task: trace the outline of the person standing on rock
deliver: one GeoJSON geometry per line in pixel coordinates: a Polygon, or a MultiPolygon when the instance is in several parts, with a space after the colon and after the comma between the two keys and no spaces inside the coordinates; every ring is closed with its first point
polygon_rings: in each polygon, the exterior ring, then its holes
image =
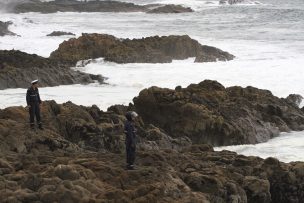
{"type": "Polygon", "coordinates": [[[39,92],[38,89],[38,80],[35,80],[31,82],[31,87],[28,88],[26,96],[27,107],[29,108],[30,121],[30,125],[31,129],[35,129],[35,124],[34,119],[36,116],[36,120],[38,124],[39,129],[43,130],[41,121],[40,110],[40,106],[42,102],[40,98],[39,92]]]}
{"type": "Polygon", "coordinates": [[[136,112],[132,111],[133,112],[127,112],[126,115],[127,120],[125,123],[124,131],[126,135],[126,140],[125,142],[126,146],[126,150],[127,168],[128,170],[132,170],[134,169],[134,165],[136,149],[136,135],[135,120],[138,115],[136,112]]]}

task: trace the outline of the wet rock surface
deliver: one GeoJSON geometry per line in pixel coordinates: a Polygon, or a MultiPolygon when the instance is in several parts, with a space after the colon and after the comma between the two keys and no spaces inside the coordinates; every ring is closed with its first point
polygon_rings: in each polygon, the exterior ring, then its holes
{"type": "Polygon", "coordinates": [[[29,54],[19,51],[12,50],[10,51],[0,51],[0,89],[13,88],[27,88],[30,84],[31,81],[38,78],[41,86],[52,86],[72,84],[86,84],[91,83],[97,81],[103,83],[104,79],[102,76],[83,73],[81,72],[72,70],[69,65],[53,60],[46,58],[41,57],[34,54],[29,54]]]}
{"type": "Polygon", "coordinates": [[[156,13],[154,14],[161,13],[183,13],[194,12],[191,8],[187,7],[184,7],[180,5],[163,5],[165,6],[161,6],[153,9],[147,12],[148,13],[156,13]]]}
{"type": "Polygon", "coordinates": [[[144,121],[150,123],[163,129],[172,137],[187,136],[195,143],[207,143],[216,146],[242,144],[252,144],[266,141],[283,131],[298,130],[304,130],[304,117],[303,110],[288,100],[275,97],[270,91],[249,87],[244,88],[235,86],[226,88],[216,81],[206,80],[198,84],[192,84],[185,88],[178,87],[174,90],[164,88],[152,87],[141,91],[138,97],[134,98],[134,105],[136,110],[142,117],[144,121]]]}
{"type": "Polygon", "coordinates": [[[59,31],[55,31],[51,33],[46,36],[59,36],[70,35],[75,36],[75,34],[70,32],[59,31]]]}
{"type": "Polygon", "coordinates": [[[157,4],[137,5],[133,3],[124,2],[116,1],[98,1],[100,0],[92,1],[88,1],[66,0],[59,0],[44,2],[37,0],[28,1],[16,3],[15,1],[11,7],[14,8],[9,10],[16,13],[37,12],[45,13],[66,12],[136,12],[159,13],[178,13],[193,12],[192,8],[186,8],[180,5],[163,5],[157,4]]]}
{"type": "Polygon", "coordinates": [[[121,2],[117,1],[87,1],[65,0],[58,0],[46,2],[36,1],[32,0],[32,1],[20,3],[15,6],[13,12],[17,13],[34,12],[48,13],[63,12],[144,12],[147,10],[144,6],[136,5],[132,3],[121,2]]]}
{"type": "Polygon", "coordinates": [[[196,62],[204,62],[225,61],[232,60],[234,56],[217,48],[201,45],[198,41],[191,39],[188,35],[180,36],[163,36],[161,37],[157,36],[131,40],[129,39],[118,39],[113,36],[104,34],[84,34],[77,39],[73,38],[60,44],[58,49],[51,53],[50,58],[67,63],[74,64],[78,61],[93,58],[103,57],[108,61],[119,63],[170,63],[173,59],[182,60],[191,57],[196,57],[196,62]]]}
{"type": "MultiPolygon", "coordinates": [[[[42,104],[42,113],[45,131],[30,131],[27,122],[27,111],[21,107],[12,107],[0,110],[0,194],[2,202],[207,202],[266,202],[288,203],[293,202],[303,202],[304,198],[303,186],[304,176],[304,164],[300,162],[285,164],[274,158],[263,159],[256,157],[248,157],[227,151],[216,152],[209,144],[198,145],[174,139],[169,136],[161,129],[139,119],[137,123],[139,138],[136,170],[132,171],[124,170],[125,157],[123,128],[124,116],[110,111],[104,112],[99,110],[96,106],[88,107],[78,106],[70,102],[60,105],[51,100],[42,104]]],[[[119,109],[123,112],[131,107],[114,106],[110,109],[119,109]]]]}
{"type": "Polygon", "coordinates": [[[12,36],[16,35],[16,34],[10,31],[9,31],[8,27],[13,23],[9,21],[8,22],[4,22],[0,21],[0,36],[10,35],[14,35],[12,36]]]}

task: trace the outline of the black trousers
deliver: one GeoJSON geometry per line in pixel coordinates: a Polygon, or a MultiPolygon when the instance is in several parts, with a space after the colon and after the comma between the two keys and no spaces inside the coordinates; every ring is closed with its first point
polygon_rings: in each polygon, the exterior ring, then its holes
{"type": "Polygon", "coordinates": [[[31,104],[29,109],[30,119],[30,124],[34,124],[34,119],[36,116],[36,120],[38,124],[41,124],[40,109],[39,103],[35,104],[31,104]]]}
{"type": "Polygon", "coordinates": [[[126,148],[127,164],[129,165],[133,165],[135,160],[136,148],[135,146],[133,147],[129,145],[129,147],[127,144],[126,148]]]}

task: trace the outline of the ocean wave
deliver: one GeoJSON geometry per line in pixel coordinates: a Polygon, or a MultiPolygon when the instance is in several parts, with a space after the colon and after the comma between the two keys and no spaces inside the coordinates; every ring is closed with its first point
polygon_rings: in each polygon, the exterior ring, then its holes
{"type": "Polygon", "coordinates": [[[304,161],[304,131],[299,132],[281,133],[281,135],[268,141],[269,142],[252,145],[242,145],[230,146],[218,147],[214,149],[217,151],[226,150],[233,151],[248,156],[258,156],[264,158],[270,157],[274,157],[284,162],[300,161],[304,161]]]}
{"type": "Polygon", "coordinates": [[[227,5],[231,4],[236,5],[248,6],[257,5],[268,5],[266,4],[265,4],[259,1],[248,0],[244,0],[239,2],[231,3],[229,3],[229,0],[221,0],[221,5],[227,5]]]}

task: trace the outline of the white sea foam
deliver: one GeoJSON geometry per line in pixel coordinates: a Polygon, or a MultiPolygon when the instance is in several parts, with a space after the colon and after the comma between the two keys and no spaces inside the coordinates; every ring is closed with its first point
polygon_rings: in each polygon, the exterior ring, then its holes
{"type": "Polygon", "coordinates": [[[279,160],[284,162],[299,161],[304,161],[304,131],[300,132],[282,133],[281,135],[268,141],[269,142],[252,145],[240,145],[234,146],[218,147],[214,149],[217,151],[226,150],[233,151],[248,156],[258,156],[263,158],[272,157],[278,158],[279,160]]]}

